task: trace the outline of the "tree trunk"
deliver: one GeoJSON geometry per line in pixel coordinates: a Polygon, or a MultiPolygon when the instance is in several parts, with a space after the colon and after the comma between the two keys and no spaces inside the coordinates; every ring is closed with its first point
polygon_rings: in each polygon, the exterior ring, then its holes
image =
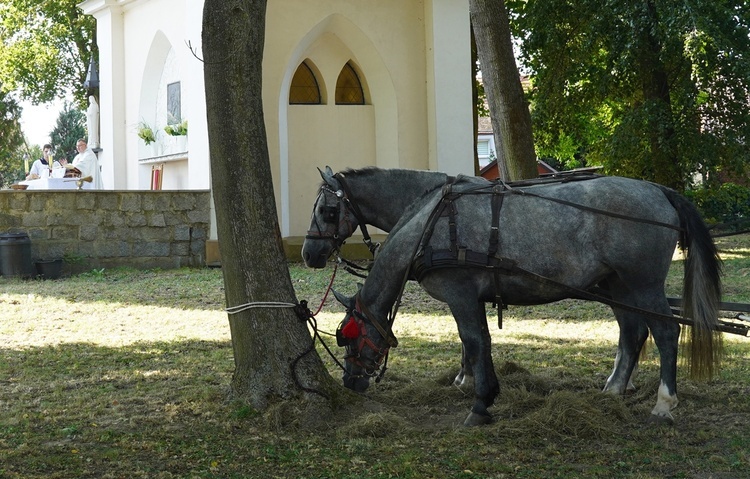
{"type": "MultiPolygon", "coordinates": [[[[278,224],[262,105],[262,63],[265,34],[266,0],[205,0],[202,33],[208,131],[210,147],[212,184],[227,305],[231,307],[256,302],[296,303],[284,253],[278,224]]],[[[336,385],[325,369],[316,351],[310,350],[312,342],[306,323],[298,318],[293,310],[263,307],[230,315],[229,320],[235,364],[231,386],[234,393],[247,400],[257,409],[264,410],[275,400],[304,399],[320,401],[343,389],[336,385]]]]}
{"type": "Polygon", "coordinates": [[[661,57],[662,45],[655,33],[658,29],[659,21],[654,3],[648,0],[644,5],[644,13],[637,17],[636,30],[639,75],[642,80],[642,89],[648,121],[647,125],[651,154],[651,171],[643,172],[643,177],[680,191],[684,190],[686,178],[680,163],[676,146],[674,118],[671,107],[671,95],[668,75],[661,57]]]}
{"type": "Polygon", "coordinates": [[[470,0],[470,16],[477,43],[481,71],[490,110],[496,145],[498,149],[498,165],[502,180],[509,181],[538,177],[529,108],[525,100],[513,52],[508,15],[504,0],[470,0]]]}
{"type": "Polygon", "coordinates": [[[473,129],[474,157],[474,172],[475,176],[479,176],[481,171],[477,147],[478,147],[479,117],[479,92],[477,82],[477,75],[478,71],[477,64],[478,57],[477,56],[476,42],[474,36],[473,30],[472,28],[471,37],[471,66],[472,104],[473,129]]]}

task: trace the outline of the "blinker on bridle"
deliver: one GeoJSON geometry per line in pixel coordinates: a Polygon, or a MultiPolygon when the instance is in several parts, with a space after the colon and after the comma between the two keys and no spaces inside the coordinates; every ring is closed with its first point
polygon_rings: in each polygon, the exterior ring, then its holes
{"type": "Polygon", "coordinates": [[[324,204],[315,208],[315,210],[321,217],[323,225],[319,224],[316,215],[313,213],[313,219],[316,229],[312,229],[307,231],[306,239],[320,240],[320,239],[333,241],[334,245],[334,249],[338,249],[344,242],[345,238],[351,235],[356,227],[349,220],[349,214],[348,201],[342,189],[334,190],[325,185],[321,186],[317,204],[322,196],[324,200],[324,204]],[[336,206],[325,205],[326,193],[334,195],[337,199],[336,206]],[[339,230],[342,223],[349,229],[349,234],[340,240],[339,230]],[[344,216],[340,221],[341,207],[344,202],[345,212],[344,216]]]}

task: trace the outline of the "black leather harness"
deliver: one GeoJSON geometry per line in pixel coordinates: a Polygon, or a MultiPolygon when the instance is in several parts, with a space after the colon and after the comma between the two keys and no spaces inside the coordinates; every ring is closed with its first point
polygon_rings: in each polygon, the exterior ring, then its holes
{"type": "MultiPolygon", "coordinates": [[[[442,197],[427,222],[411,268],[411,275],[420,282],[428,272],[438,268],[469,267],[492,270],[495,292],[494,304],[498,311],[498,327],[502,329],[502,310],[507,308],[502,299],[502,276],[507,275],[524,275],[535,280],[573,293],[574,297],[597,301],[614,306],[643,313],[649,313],[643,310],[614,301],[603,291],[589,291],[569,286],[520,267],[515,260],[500,255],[499,238],[501,211],[505,195],[512,194],[538,198],[598,214],[641,223],[645,223],[682,231],[679,226],[652,220],[632,217],[534,193],[517,187],[532,186],[541,184],[589,180],[601,175],[585,174],[567,176],[553,180],[545,179],[510,184],[499,181],[486,185],[467,183],[457,185],[454,178],[450,178],[442,190],[442,197]],[[491,213],[491,226],[487,251],[474,251],[463,246],[458,242],[456,221],[457,211],[456,200],[463,195],[490,195],[491,213]],[[448,217],[449,249],[435,249],[430,243],[437,222],[444,217],[448,217]]],[[[654,313],[650,313],[663,319],[673,317],[654,313]]]]}

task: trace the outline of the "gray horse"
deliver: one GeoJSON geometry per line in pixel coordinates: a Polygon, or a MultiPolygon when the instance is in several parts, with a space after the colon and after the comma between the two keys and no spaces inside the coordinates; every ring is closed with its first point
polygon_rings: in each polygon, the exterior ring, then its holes
{"type": "Polygon", "coordinates": [[[381,229],[386,232],[390,232],[410,205],[426,193],[445,184],[448,177],[445,173],[416,170],[367,168],[356,170],[347,170],[335,174],[327,165],[324,172],[319,169],[323,182],[314,205],[310,228],[302,247],[302,257],[307,267],[322,268],[332,253],[340,248],[359,226],[370,225],[381,229]]]}
{"type": "Polygon", "coordinates": [[[651,183],[615,177],[603,177],[582,181],[508,189],[479,178],[461,178],[449,188],[438,188],[416,201],[402,216],[379,255],[363,287],[353,299],[336,295],[349,311],[339,333],[348,342],[345,385],[363,391],[368,378],[377,372],[389,349],[396,343],[389,314],[408,275],[416,273],[423,288],[433,297],[448,304],[455,319],[469,365],[474,374],[475,402],[464,424],[475,425],[490,422],[489,408],[500,390],[492,362],[485,303],[493,300],[518,305],[541,304],[571,297],[602,300],[611,305],[621,330],[615,367],[604,389],[622,395],[650,330],[660,353],[661,382],[652,419],[672,421],[671,410],[677,405],[676,384],[677,353],[680,325],[670,319],[671,311],[664,292],[664,283],[677,240],[688,250],[683,294],[686,317],[693,318],[691,373],[709,375],[718,356],[714,330],[720,291],[720,266],[712,239],[694,207],[676,192],[651,183]]]}
{"type": "MultiPolygon", "coordinates": [[[[331,255],[340,249],[344,242],[360,227],[367,242],[368,236],[365,225],[375,226],[389,233],[410,205],[425,194],[445,185],[450,177],[444,173],[420,170],[368,168],[346,170],[335,174],[327,165],[325,170],[319,170],[323,181],[313,208],[310,227],[302,248],[302,256],[307,267],[323,268],[331,255]]],[[[463,388],[473,388],[473,374],[469,363],[462,354],[461,367],[453,383],[463,388]]],[[[347,386],[357,384],[365,388],[368,382],[352,380],[347,376],[347,386]]],[[[628,390],[636,390],[632,379],[635,374],[635,368],[628,385],[628,390]]],[[[619,355],[619,351],[614,362],[616,367],[619,355]]]]}

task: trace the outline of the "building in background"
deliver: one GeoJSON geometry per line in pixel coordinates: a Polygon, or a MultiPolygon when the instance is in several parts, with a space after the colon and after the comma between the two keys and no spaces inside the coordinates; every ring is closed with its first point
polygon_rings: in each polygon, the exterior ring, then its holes
{"type": "MultiPolygon", "coordinates": [[[[469,13],[467,0],[381,0],[377,2],[358,0],[269,0],[267,5],[263,95],[264,111],[280,226],[285,239],[304,236],[319,180],[316,168],[330,165],[335,171],[348,167],[379,166],[439,170],[452,174],[473,174],[473,149],[469,13]]],[[[85,0],[79,7],[96,18],[99,53],[101,144],[100,160],[105,189],[151,189],[153,165],[163,165],[160,179],[164,189],[211,189],[201,42],[203,2],[198,0],[85,0]],[[151,127],[155,141],[147,145],[138,135],[139,125],[151,127]],[[165,126],[179,127],[187,122],[187,135],[170,136],[164,130],[165,126]]]]}

